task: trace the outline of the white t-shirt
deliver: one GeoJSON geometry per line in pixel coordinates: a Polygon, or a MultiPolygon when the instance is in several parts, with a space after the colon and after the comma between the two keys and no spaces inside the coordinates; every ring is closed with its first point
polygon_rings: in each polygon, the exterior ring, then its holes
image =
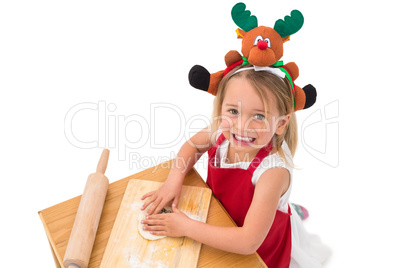
{"type": "MultiPolygon", "coordinates": [[[[327,246],[323,244],[318,236],[308,233],[304,227],[301,219],[295,210],[291,204],[291,215],[290,219],[291,223],[292,241],[291,261],[290,262],[289,268],[322,268],[322,263],[330,256],[330,250],[327,246]]],[[[290,182],[289,187],[283,196],[280,198],[277,209],[288,214],[289,197],[292,189],[293,173],[292,167],[287,165],[285,162],[276,152],[265,157],[263,160],[254,172],[251,180],[253,185],[255,186],[258,180],[263,173],[269,169],[276,167],[286,168],[290,174],[290,182]]],[[[229,163],[226,161],[229,142],[225,139],[216,151],[216,159],[220,159],[220,164],[221,168],[239,168],[247,170],[251,162],[245,162],[229,163]]],[[[287,162],[293,164],[292,157],[288,145],[283,141],[282,148],[287,159],[287,162]]]]}
{"type": "MultiPolygon", "coordinates": [[[[288,213],[288,204],[292,186],[292,171],[293,171],[292,167],[288,166],[284,160],[276,152],[265,157],[258,167],[256,169],[253,174],[252,179],[252,183],[254,187],[262,174],[269,169],[276,167],[284,168],[288,170],[290,175],[290,183],[288,188],[284,195],[280,198],[277,209],[283,212],[288,213]]],[[[221,168],[239,168],[247,170],[251,162],[246,162],[228,163],[227,158],[227,154],[229,142],[228,140],[224,140],[218,148],[216,152],[216,158],[220,160],[221,168]]],[[[292,163],[292,157],[288,146],[284,140],[282,148],[286,156],[289,163],[292,163]]]]}

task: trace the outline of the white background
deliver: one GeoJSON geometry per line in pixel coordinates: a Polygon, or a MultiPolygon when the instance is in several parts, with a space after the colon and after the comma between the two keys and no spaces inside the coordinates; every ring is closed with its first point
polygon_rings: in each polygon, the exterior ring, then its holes
{"type": "MultiPolygon", "coordinates": [[[[2,267],[53,267],[53,260],[45,233],[37,212],[81,194],[88,175],[94,171],[102,149],[108,147],[111,151],[107,175],[111,183],[174,157],[187,134],[205,125],[211,113],[213,97],[189,87],[187,73],[194,64],[200,64],[214,72],[224,68],[223,56],[231,49],[240,50],[241,42],[235,38],[236,25],[231,21],[230,10],[237,1],[37,1],[3,1],[0,5],[0,87],[1,195],[0,246],[2,250],[2,267]]],[[[246,1],[247,8],[258,17],[260,25],[273,26],[275,21],[289,14],[292,9],[299,9],[305,16],[304,27],[285,44],[284,62],[295,61],[300,67],[300,77],[296,83],[301,86],[311,83],[318,89],[318,101],[312,108],[298,113],[300,143],[295,160],[299,169],[295,171],[292,200],[307,207],[311,215],[305,224],[308,230],[319,235],[332,250],[332,255],[324,267],[394,267],[399,259],[401,234],[399,208],[401,203],[399,162],[401,149],[400,106],[402,98],[400,80],[401,47],[399,9],[398,1],[246,1]]],[[[202,160],[196,168],[205,176],[204,164],[202,160]]]]}

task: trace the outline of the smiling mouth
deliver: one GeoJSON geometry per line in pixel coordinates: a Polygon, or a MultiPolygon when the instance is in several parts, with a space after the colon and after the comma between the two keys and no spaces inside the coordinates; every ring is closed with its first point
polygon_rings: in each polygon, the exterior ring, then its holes
{"type": "Polygon", "coordinates": [[[240,136],[235,134],[232,134],[233,138],[238,141],[240,142],[251,143],[255,141],[256,139],[257,138],[252,138],[240,136]]]}

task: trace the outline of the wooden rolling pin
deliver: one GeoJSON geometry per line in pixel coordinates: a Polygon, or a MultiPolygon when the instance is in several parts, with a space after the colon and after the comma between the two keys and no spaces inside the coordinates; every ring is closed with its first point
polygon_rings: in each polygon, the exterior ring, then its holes
{"type": "Polygon", "coordinates": [[[106,170],[109,156],[109,149],[104,149],[101,156],[95,173],[89,175],[78,209],[68,244],[64,257],[63,265],[67,268],[87,268],[90,258],[98,226],[107,192],[109,183],[108,178],[104,174],[106,170]]]}

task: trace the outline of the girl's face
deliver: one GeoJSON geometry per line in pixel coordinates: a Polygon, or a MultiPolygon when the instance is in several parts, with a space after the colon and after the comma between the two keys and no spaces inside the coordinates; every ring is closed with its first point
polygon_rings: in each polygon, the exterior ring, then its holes
{"type": "Polygon", "coordinates": [[[224,137],[230,142],[230,146],[234,148],[236,152],[255,153],[261,148],[267,145],[271,140],[274,134],[281,134],[291,116],[280,116],[277,107],[275,99],[272,93],[267,90],[268,96],[267,108],[269,116],[266,116],[264,105],[260,97],[256,91],[251,85],[245,77],[234,77],[228,82],[225,96],[223,100],[221,113],[222,117],[222,121],[221,125],[224,137]]]}

